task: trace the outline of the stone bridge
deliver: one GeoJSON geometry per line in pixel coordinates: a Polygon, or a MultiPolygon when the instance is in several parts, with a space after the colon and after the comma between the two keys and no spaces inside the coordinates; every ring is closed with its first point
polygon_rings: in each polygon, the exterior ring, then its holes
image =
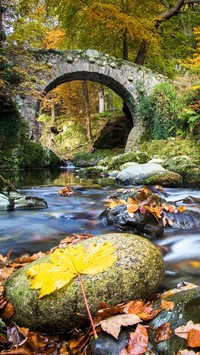
{"type": "MultiPolygon", "coordinates": [[[[122,98],[126,108],[126,112],[131,120],[133,128],[130,132],[127,143],[126,151],[130,150],[135,141],[142,132],[142,126],[135,113],[135,105],[138,95],[138,85],[143,86],[148,93],[157,84],[166,81],[165,77],[151,70],[123,60],[117,59],[106,54],[101,53],[95,50],[88,50],[54,51],[35,51],[34,55],[37,61],[39,67],[41,64],[45,66],[46,70],[42,70],[38,73],[36,81],[34,84],[35,89],[41,97],[57,86],[63,83],[76,80],[87,80],[103,84],[111,89],[122,98]]],[[[25,95],[17,95],[16,101],[20,114],[28,121],[31,134],[30,135],[33,139],[37,138],[39,134],[39,127],[37,120],[39,102],[36,98],[35,92],[33,96],[30,91],[25,95]]]]}

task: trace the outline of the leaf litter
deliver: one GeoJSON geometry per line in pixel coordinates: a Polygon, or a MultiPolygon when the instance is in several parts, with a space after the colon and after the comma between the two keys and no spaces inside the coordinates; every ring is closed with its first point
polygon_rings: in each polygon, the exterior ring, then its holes
{"type": "MultiPolygon", "coordinates": [[[[0,343],[0,355],[46,355],[90,355],[89,341],[94,336],[91,327],[80,329],[74,329],[64,337],[50,335],[32,331],[26,328],[20,327],[12,322],[12,318],[14,309],[11,303],[3,297],[3,285],[7,278],[16,270],[47,254],[50,254],[52,267],[60,267],[57,258],[63,261],[64,253],[63,247],[71,243],[71,250],[74,258],[74,252],[79,252],[83,255],[85,251],[75,247],[78,241],[93,236],[85,234],[81,235],[73,235],[73,237],[68,237],[61,241],[59,247],[45,253],[40,252],[29,257],[23,256],[10,262],[10,254],[4,257],[0,255],[0,343]]],[[[162,294],[156,294],[145,300],[134,300],[127,303],[117,305],[112,307],[99,300],[99,310],[94,321],[97,333],[103,330],[117,339],[120,333],[121,327],[130,327],[131,330],[127,346],[122,350],[119,355],[138,355],[143,354],[148,351],[148,344],[149,334],[152,330],[148,325],[148,321],[154,318],[160,312],[164,309],[173,310],[174,306],[173,301],[167,301],[165,298],[173,294],[197,287],[196,285],[185,283],[181,283],[177,288],[167,291],[162,294]],[[159,299],[161,302],[159,308],[155,309],[154,304],[159,299]]],[[[200,324],[194,324],[191,320],[185,325],[174,330],[174,335],[186,338],[190,349],[182,349],[175,355],[200,355],[200,352],[195,352],[195,348],[199,347],[200,331],[200,324]]],[[[100,249],[105,247],[105,245],[95,249],[93,257],[87,255],[83,262],[77,264],[78,273],[86,272],[91,273],[100,272],[98,268],[93,272],[93,264],[92,260],[98,255],[100,249]]],[[[155,336],[155,341],[158,342],[168,339],[172,331],[170,328],[170,323],[165,323],[156,329],[155,336]]],[[[76,273],[76,269],[68,265],[70,271],[74,276],[76,273]]],[[[106,245],[110,251],[111,259],[113,253],[112,246],[106,245]]],[[[42,285],[41,280],[37,280],[36,285],[42,285]]],[[[99,257],[101,261],[101,251],[99,257]]]]}

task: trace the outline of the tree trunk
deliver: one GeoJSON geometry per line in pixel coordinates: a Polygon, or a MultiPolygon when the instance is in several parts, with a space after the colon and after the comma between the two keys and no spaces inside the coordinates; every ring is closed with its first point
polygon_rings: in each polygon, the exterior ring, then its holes
{"type": "MultiPolygon", "coordinates": [[[[168,7],[166,10],[159,14],[155,21],[153,31],[157,30],[162,22],[168,20],[174,16],[177,15],[181,8],[184,4],[187,1],[183,0],[176,0],[175,5],[170,8],[168,7]]],[[[144,62],[147,50],[147,42],[144,40],[143,40],[140,47],[135,60],[135,63],[140,65],[144,65],[144,62]]]]}
{"type": "Polygon", "coordinates": [[[55,118],[55,106],[53,103],[51,106],[51,120],[52,124],[54,124],[55,118]]]}
{"type": "Polygon", "coordinates": [[[0,0],[0,48],[2,48],[3,34],[3,15],[2,4],[2,0],[0,0]]]}
{"type": "Polygon", "coordinates": [[[86,81],[82,81],[83,92],[85,101],[86,115],[86,122],[87,136],[90,143],[92,141],[91,124],[91,117],[90,108],[89,97],[87,83],[86,81]]]}
{"type": "Polygon", "coordinates": [[[123,36],[123,58],[124,60],[128,60],[128,50],[127,35],[127,30],[125,30],[123,36]]]}
{"type": "Polygon", "coordinates": [[[101,86],[98,92],[99,104],[99,113],[100,113],[105,111],[105,98],[103,86],[101,86]]]}
{"type": "Polygon", "coordinates": [[[144,65],[144,62],[147,50],[147,44],[145,40],[143,40],[140,47],[135,60],[135,63],[139,65],[144,65]]]}

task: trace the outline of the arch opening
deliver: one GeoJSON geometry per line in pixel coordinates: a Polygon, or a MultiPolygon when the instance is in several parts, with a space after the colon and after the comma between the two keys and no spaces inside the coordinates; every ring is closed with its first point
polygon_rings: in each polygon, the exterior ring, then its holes
{"type": "MultiPolygon", "coordinates": [[[[68,73],[58,77],[49,83],[45,89],[45,100],[48,100],[56,90],[65,91],[64,97],[72,95],[72,101],[76,107],[77,102],[77,96],[81,97],[80,91],[82,91],[85,101],[90,100],[84,103],[85,109],[87,116],[87,120],[94,120],[89,123],[96,132],[91,134],[92,139],[89,139],[92,149],[102,149],[125,148],[129,132],[133,126],[133,109],[134,111],[133,99],[127,90],[115,80],[107,76],[97,73],[91,73],[82,71],[80,72],[68,73]],[[91,97],[96,91],[96,101],[91,102],[91,97]],[[85,87],[88,93],[88,99],[84,91],[83,83],[87,83],[85,87]],[[87,104],[92,105],[87,110],[87,104]],[[69,95],[66,95],[67,90],[69,95]],[[87,111],[89,111],[89,118],[87,111]],[[131,112],[129,108],[131,106],[131,112]]],[[[70,153],[69,144],[64,145],[62,140],[70,141],[70,131],[73,135],[73,128],[77,122],[77,117],[79,121],[79,128],[75,129],[76,133],[82,129],[85,124],[88,128],[88,122],[83,124],[81,113],[84,110],[79,107],[74,108],[74,110],[78,109],[79,111],[76,117],[70,117],[69,107],[65,105],[64,112],[60,112],[64,109],[60,108],[53,107],[53,112],[49,112],[52,107],[51,102],[49,108],[44,110],[43,100],[40,104],[40,115],[38,119],[41,123],[42,129],[41,143],[47,146],[61,156],[65,156],[68,148],[68,153],[70,153]],[[48,121],[48,125],[45,121],[45,113],[52,117],[48,121]],[[44,129],[49,131],[49,138],[47,138],[47,131],[45,139],[44,129]],[[62,145],[60,153],[58,147],[62,145]],[[58,117],[56,119],[56,113],[58,117]]],[[[71,106],[71,104],[68,99],[68,106],[71,106]]],[[[71,150],[75,150],[72,146],[71,150]]],[[[88,139],[88,134],[86,133],[88,139]]]]}

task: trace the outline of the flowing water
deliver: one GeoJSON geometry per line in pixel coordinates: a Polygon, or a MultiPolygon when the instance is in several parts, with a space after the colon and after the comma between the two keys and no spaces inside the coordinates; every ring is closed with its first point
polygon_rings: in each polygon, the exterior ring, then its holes
{"type": "MultiPolygon", "coordinates": [[[[66,169],[40,170],[24,171],[20,174],[15,175],[8,173],[1,173],[5,178],[9,178],[12,182],[22,194],[35,196],[44,198],[48,204],[48,209],[28,210],[0,211],[0,254],[6,254],[13,246],[12,258],[26,254],[31,254],[41,251],[45,251],[59,244],[59,242],[67,236],[82,233],[90,233],[95,236],[113,231],[118,232],[115,227],[107,226],[101,218],[99,217],[106,207],[105,199],[119,188],[113,179],[81,179],[76,177],[76,173],[66,169]],[[59,196],[58,191],[67,184],[71,184],[75,188],[76,194],[69,196],[59,196]]],[[[164,257],[166,266],[166,274],[163,283],[163,288],[168,288],[175,287],[178,282],[183,281],[192,282],[200,285],[200,231],[193,231],[166,229],[163,237],[155,242],[162,247],[166,247],[168,251],[164,257]]],[[[191,196],[200,198],[200,190],[196,189],[176,189],[166,188],[167,200],[172,201],[180,200],[187,196],[191,196]]],[[[200,206],[196,205],[185,205],[189,208],[200,212],[200,206]]]]}

